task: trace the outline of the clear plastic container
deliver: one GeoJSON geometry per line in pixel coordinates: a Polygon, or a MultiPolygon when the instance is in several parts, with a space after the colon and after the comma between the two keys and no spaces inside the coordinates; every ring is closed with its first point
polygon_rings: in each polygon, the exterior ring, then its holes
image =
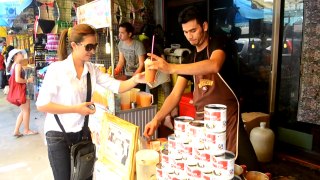
{"type": "Polygon", "coordinates": [[[137,93],[141,90],[137,88],[132,88],[130,91],[130,98],[131,100],[130,101],[134,103],[136,103],[137,99],[137,93]]]}
{"type": "Polygon", "coordinates": [[[159,154],[157,151],[149,149],[145,149],[138,151],[136,154],[136,174],[137,180],[143,180],[156,179],[156,166],[159,162],[159,154]]]}
{"type": "Polygon", "coordinates": [[[126,92],[120,94],[120,100],[121,110],[124,110],[131,109],[130,98],[130,91],[126,91],[126,92]]]}

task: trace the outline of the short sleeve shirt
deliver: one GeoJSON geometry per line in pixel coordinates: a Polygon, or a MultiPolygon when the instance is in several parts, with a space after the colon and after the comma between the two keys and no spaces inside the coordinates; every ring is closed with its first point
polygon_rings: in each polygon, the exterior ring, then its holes
{"type": "Polygon", "coordinates": [[[119,42],[118,46],[119,52],[123,53],[125,60],[125,75],[130,76],[132,76],[138,68],[139,66],[139,56],[147,54],[146,53],[146,52],[142,42],[139,41],[134,39],[132,44],[130,45],[128,45],[122,41],[119,42]]]}
{"type": "MultiPolygon", "coordinates": [[[[86,101],[87,83],[87,73],[90,71],[92,88],[92,92],[96,89],[100,87],[106,88],[117,94],[120,86],[120,81],[116,80],[108,75],[99,71],[98,67],[91,63],[87,61],[84,65],[84,69],[80,79],[77,78],[77,74],[73,62],[72,55],[69,55],[67,59],[62,61],[58,61],[53,63],[49,65],[44,79],[39,91],[39,94],[37,99],[36,106],[42,106],[47,104],[51,102],[54,103],[68,106],[72,105],[76,105],[82,103],[86,101]]],[[[63,114],[58,114],[59,118],[66,132],[78,132],[82,129],[84,121],[84,116],[80,114],[76,113],[67,113],[63,114]]],[[[45,132],[50,131],[61,131],[61,130],[56,121],[53,114],[47,113],[45,120],[44,128],[45,132]]]]}
{"type": "MultiPolygon", "coordinates": [[[[187,64],[201,61],[203,60],[207,60],[208,58],[207,52],[207,48],[204,48],[202,51],[198,52],[194,49],[194,51],[185,58],[182,63],[185,64],[187,64]],[[194,58],[195,57],[197,58],[194,58]]],[[[211,38],[209,41],[209,58],[211,55],[211,53],[215,50],[219,49],[224,50],[224,40],[220,38],[216,37],[215,38],[211,38]]],[[[188,80],[192,81],[193,80],[193,76],[191,75],[178,75],[187,79],[188,80]]]]}
{"type": "MultiPolygon", "coordinates": [[[[237,78],[239,74],[238,73],[238,63],[237,61],[236,63],[234,58],[232,58],[232,54],[231,50],[228,46],[228,41],[226,37],[222,35],[220,36],[215,36],[209,39],[209,56],[210,58],[212,52],[219,49],[224,51],[226,56],[223,64],[219,72],[219,73],[226,81],[231,87],[233,89],[237,90],[238,86],[238,82],[237,78]]],[[[199,52],[194,51],[181,63],[185,64],[197,62],[208,59],[207,50],[207,48],[204,48],[203,50],[199,52]]],[[[193,76],[191,75],[178,75],[185,78],[188,80],[193,81],[193,76]]]]}

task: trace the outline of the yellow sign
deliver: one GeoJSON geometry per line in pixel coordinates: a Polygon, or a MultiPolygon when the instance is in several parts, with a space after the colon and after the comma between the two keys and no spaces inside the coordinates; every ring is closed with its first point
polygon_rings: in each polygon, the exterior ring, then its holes
{"type": "Polygon", "coordinates": [[[102,118],[101,130],[99,135],[100,139],[100,146],[98,156],[99,161],[105,165],[106,171],[112,172],[118,176],[120,180],[129,180],[134,179],[135,163],[135,152],[137,151],[138,145],[139,127],[135,125],[117,117],[107,113],[106,112],[102,118]]]}
{"type": "Polygon", "coordinates": [[[6,27],[0,26],[0,37],[7,37],[7,32],[6,27]]]}

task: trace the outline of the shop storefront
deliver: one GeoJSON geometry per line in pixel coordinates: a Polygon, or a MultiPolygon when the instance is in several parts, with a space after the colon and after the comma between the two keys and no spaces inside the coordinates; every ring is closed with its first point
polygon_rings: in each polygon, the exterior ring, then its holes
{"type": "MultiPolygon", "coordinates": [[[[316,96],[306,92],[314,88],[309,78],[310,69],[315,61],[309,55],[317,50],[308,46],[308,32],[312,32],[315,27],[311,22],[316,21],[316,17],[307,21],[313,12],[312,3],[307,1],[301,2],[287,0],[279,2],[269,2],[260,3],[256,2],[251,5],[256,13],[260,13],[261,17],[255,16],[256,19],[250,19],[245,23],[242,18],[236,19],[236,26],[241,28],[243,33],[237,41],[239,48],[240,71],[243,76],[241,83],[245,88],[244,92],[244,111],[253,111],[264,112],[270,115],[270,122],[272,129],[277,133],[277,141],[276,150],[283,152],[306,161],[317,162],[307,153],[315,154],[319,154],[319,148],[317,144],[319,126],[317,122],[319,118],[319,113],[314,109],[318,104],[316,96]],[[309,98],[313,99],[312,106],[308,100],[309,98]],[[305,154],[304,158],[300,154],[305,154]]],[[[248,12],[244,12],[245,8],[243,2],[239,1],[234,1],[236,6],[240,7],[239,14],[251,14],[248,12]]],[[[314,80],[320,78],[316,74],[314,80]]],[[[316,155],[314,158],[320,158],[316,155]]]]}
{"type": "Polygon", "coordinates": [[[319,160],[319,134],[319,126],[318,122],[319,116],[318,108],[319,100],[317,94],[319,74],[315,73],[318,66],[317,58],[318,50],[317,36],[315,33],[317,28],[316,23],[320,19],[314,14],[318,14],[314,7],[318,7],[317,2],[284,0],[285,1],[255,1],[232,0],[228,1],[190,1],[185,3],[173,1],[164,1],[165,17],[165,26],[170,38],[171,43],[180,43],[185,47],[189,47],[179,26],[169,18],[177,16],[182,8],[191,5],[206,9],[210,24],[209,29],[212,33],[216,33],[215,28],[220,28],[226,33],[233,34],[238,47],[241,94],[243,112],[260,112],[264,114],[260,121],[270,121],[270,126],[276,134],[276,141],[275,150],[306,162],[312,162],[315,166],[319,160]]]}
{"type": "Polygon", "coordinates": [[[270,115],[270,123],[272,128],[277,135],[276,149],[280,151],[309,162],[316,164],[319,157],[319,146],[317,142],[319,141],[319,115],[318,108],[319,100],[316,95],[318,91],[317,84],[319,77],[318,73],[312,74],[319,67],[316,59],[318,50],[313,45],[317,44],[315,40],[317,36],[313,33],[317,27],[315,24],[320,18],[314,15],[317,14],[315,8],[317,3],[309,1],[293,1],[289,0],[279,1],[249,1],[235,0],[233,3],[234,8],[230,8],[229,3],[215,2],[209,2],[209,21],[228,31],[228,25],[234,25],[237,29],[239,34],[237,36],[236,42],[238,46],[240,78],[243,101],[242,107],[244,112],[262,112],[270,115]],[[229,18],[230,13],[234,15],[234,20],[229,18]]]}
{"type": "MultiPolygon", "coordinates": [[[[240,80],[242,86],[243,112],[262,112],[268,116],[267,121],[276,134],[276,143],[275,147],[276,151],[287,153],[292,156],[316,162],[308,158],[308,152],[312,154],[318,154],[316,139],[319,138],[317,134],[319,127],[315,122],[301,122],[302,117],[303,105],[306,105],[301,98],[306,97],[303,88],[305,82],[300,80],[305,76],[301,73],[301,66],[303,63],[303,48],[306,48],[302,33],[316,27],[304,25],[305,14],[308,10],[306,5],[308,2],[285,1],[281,2],[267,2],[259,3],[258,1],[248,2],[238,0],[223,2],[197,1],[185,3],[170,1],[163,1],[164,10],[161,11],[165,13],[163,23],[170,35],[169,39],[170,43],[180,43],[183,48],[190,48],[183,37],[183,33],[174,21],[169,21],[170,17],[176,17],[180,10],[189,5],[193,5],[207,9],[209,17],[209,22],[220,28],[227,33],[237,33],[235,41],[238,47],[240,80]],[[296,154],[301,152],[305,152],[304,158],[296,154]],[[294,150],[288,152],[288,146],[294,150]]],[[[215,33],[215,29],[211,27],[211,33],[215,33]]],[[[309,119],[318,119],[317,115],[309,119]]],[[[314,112],[310,114],[318,114],[314,112]]]]}

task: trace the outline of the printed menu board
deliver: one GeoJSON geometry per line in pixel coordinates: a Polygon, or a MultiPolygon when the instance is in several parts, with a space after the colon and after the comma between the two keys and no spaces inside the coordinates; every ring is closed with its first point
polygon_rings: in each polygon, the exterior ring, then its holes
{"type": "Polygon", "coordinates": [[[138,147],[137,145],[138,143],[139,127],[122,119],[108,113],[105,113],[102,118],[100,134],[99,136],[100,146],[98,154],[98,161],[104,166],[102,166],[104,170],[99,169],[102,173],[104,171],[119,177],[118,179],[129,180],[134,178],[135,166],[135,153],[138,147]]]}

